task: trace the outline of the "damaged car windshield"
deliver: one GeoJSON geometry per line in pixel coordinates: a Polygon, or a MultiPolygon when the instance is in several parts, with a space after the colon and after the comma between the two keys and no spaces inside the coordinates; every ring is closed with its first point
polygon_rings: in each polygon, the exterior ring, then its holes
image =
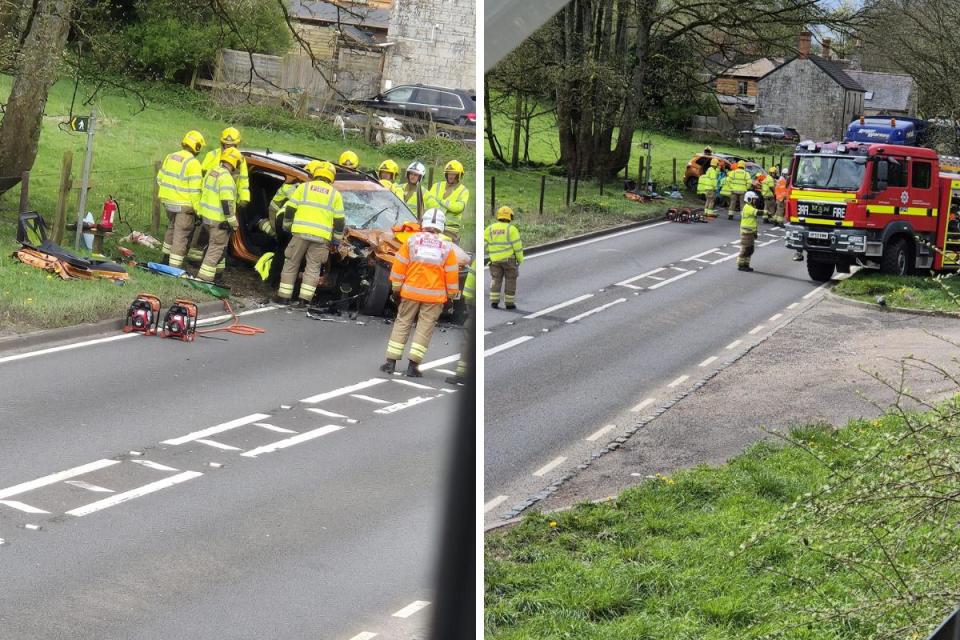
{"type": "Polygon", "coordinates": [[[801,156],[798,160],[793,178],[793,187],[832,189],[848,191],[855,191],[859,189],[863,181],[865,170],[865,164],[857,163],[853,157],[831,157],[819,156],[801,156]]]}
{"type": "Polygon", "coordinates": [[[366,224],[365,228],[374,229],[388,229],[397,224],[405,222],[416,221],[415,217],[403,203],[390,192],[385,190],[356,191],[342,190],[342,194],[346,225],[357,228],[366,224]]]}

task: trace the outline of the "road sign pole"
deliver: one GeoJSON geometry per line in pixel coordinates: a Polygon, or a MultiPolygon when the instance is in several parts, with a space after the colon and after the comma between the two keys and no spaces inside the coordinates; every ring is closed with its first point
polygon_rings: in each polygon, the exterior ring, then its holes
{"type": "Polygon", "coordinates": [[[77,220],[77,228],[75,240],[75,248],[79,250],[83,231],[83,221],[85,214],[87,192],[92,160],[94,132],[95,126],[95,112],[91,112],[88,124],[86,151],[82,171],[81,188],[79,198],[79,206],[77,220]]]}

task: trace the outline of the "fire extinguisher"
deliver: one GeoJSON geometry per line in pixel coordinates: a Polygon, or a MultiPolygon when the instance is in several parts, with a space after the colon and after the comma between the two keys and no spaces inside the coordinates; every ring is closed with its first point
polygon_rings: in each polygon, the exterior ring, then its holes
{"type": "Polygon", "coordinates": [[[103,208],[101,219],[98,226],[105,231],[110,231],[113,229],[115,218],[118,214],[119,210],[117,202],[113,199],[111,194],[105,202],[103,208]]]}

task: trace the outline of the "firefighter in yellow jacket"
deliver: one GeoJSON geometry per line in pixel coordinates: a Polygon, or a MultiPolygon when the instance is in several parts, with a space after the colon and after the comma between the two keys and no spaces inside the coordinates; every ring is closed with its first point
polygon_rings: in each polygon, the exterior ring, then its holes
{"type": "Polygon", "coordinates": [[[276,302],[288,305],[292,298],[301,263],[306,260],[297,306],[307,306],[314,297],[323,265],[328,261],[331,245],[342,240],[345,222],[342,197],[334,186],[335,168],[333,163],[322,161],[313,166],[312,180],[298,186],[283,209],[282,214],[285,220],[292,214],[290,229],[293,236],[284,252],[284,260],[276,302]]]}
{"type": "Polygon", "coordinates": [[[386,159],[378,166],[378,177],[381,184],[388,189],[397,195],[400,199],[404,199],[404,189],[403,185],[397,183],[400,169],[396,162],[391,159],[386,159]]]}
{"type": "Polygon", "coordinates": [[[713,158],[708,169],[698,178],[697,185],[697,194],[705,196],[704,214],[709,218],[716,218],[715,205],[718,182],[718,173],[719,159],[713,158]]]}
{"type": "MultiPolygon", "coordinates": [[[[204,157],[202,167],[204,174],[216,167],[220,166],[221,155],[227,148],[237,148],[241,141],[241,135],[238,129],[229,126],[221,132],[220,139],[221,147],[207,153],[204,157]]],[[[241,154],[241,161],[238,169],[237,188],[237,201],[238,207],[250,202],[249,172],[246,161],[241,154]]]]}
{"type": "Polygon", "coordinates": [[[427,210],[434,208],[434,202],[431,190],[423,185],[423,181],[426,174],[426,167],[418,161],[414,161],[407,168],[405,174],[405,181],[402,187],[402,193],[399,197],[405,202],[410,210],[419,218],[427,210]]]}
{"type": "Polygon", "coordinates": [[[227,148],[222,152],[220,166],[208,171],[204,179],[200,208],[200,214],[209,238],[197,278],[207,281],[220,281],[226,264],[225,256],[231,233],[237,230],[239,225],[236,213],[237,188],[234,174],[242,161],[242,156],[237,148],[227,148]]]}
{"type": "Polygon", "coordinates": [[[750,188],[752,181],[750,174],[746,170],[744,161],[738,161],[736,166],[727,176],[728,186],[731,193],[728,209],[728,219],[733,220],[734,216],[740,213],[744,202],[744,195],[750,188]]]}
{"type": "Polygon", "coordinates": [[[515,309],[516,285],[519,273],[519,266],[524,260],[522,243],[519,231],[512,222],[514,214],[509,206],[501,206],[496,215],[497,221],[487,226],[484,232],[485,253],[489,260],[489,267],[492,280],[490,292],[491,308],[498,308],[501,296],[501,287],[503,287],[503,297],[506,309],[515,309]]]}
{"type": "Polygon", "coordinates": [[[462,182],[465,170],[463,164],[456,160],[452,160],[444,167],[444,180],[438,182],[433,185],[430,191],[433,200],[432,205],[443,209],[446,217],[445,234],[455,243],[459,242],[462,222],[462,215],[466,208],[469,200],[469,192],[462,182]]]}
{"type": "Polygon", "coordinates": [[[755,271],[750,265],[750,261],[755,249],[755,244],[758,232],[757,210],[753,204],[757,199],[757,194],[751,190],[744,194],[745,203],[741,212],[740,227],[741,238],[740,243],[740,252],[737,260],[738,270],[749,272],[755,271]]]}
{"type": "Polygon", "coordinates": [[[181,150],[166,156],[156,177],[159,198],[167,214],[168,222],[162,249],[166,262],[172,266],[182,267],[195,225],[195,218],[200,206],[202,187],[202,167],[196,156],[206,143],[200,131],[192,130],[185,135],[181,143],[181,150]]]}

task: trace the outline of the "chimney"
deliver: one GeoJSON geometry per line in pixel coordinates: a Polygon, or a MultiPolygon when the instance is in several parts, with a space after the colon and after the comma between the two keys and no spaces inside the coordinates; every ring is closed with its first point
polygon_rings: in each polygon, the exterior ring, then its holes
{"type": "Polygon", "coordinates": [[[832,38],[822,38],[822,57],[830,61],[832,54],[831,48],[832,42],[832,38]]]}
{"type": "Polygon", "coordinates": [[[808,31],[804,31],[800,33],[799,40],[799,57],[804,58],[809,57],[811,43],[812,33],[808,31]]]}

